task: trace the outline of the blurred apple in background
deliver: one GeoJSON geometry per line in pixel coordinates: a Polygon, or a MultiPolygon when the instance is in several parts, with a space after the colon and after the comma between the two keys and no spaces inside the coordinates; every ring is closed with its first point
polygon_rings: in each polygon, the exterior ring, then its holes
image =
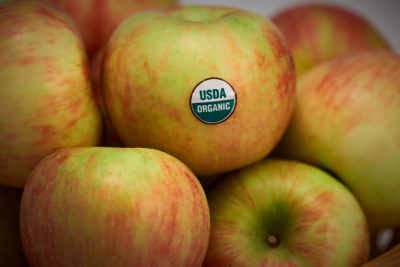
{"type": "Polygon", "coordinates": [[[101,117],[95,102],[88,73],[88,64],[83,45],[79,38],[71,20],[64,14],[43,3],[35,1],[6,1],[0,3],[0,103],[0,184],[22,187],[35,165],[45,156],[59,148],[75,146],[93,146],[97,144],[100,137],[101,127],[101,117]]]}
{"type": "Polygon", "coordinates": [[[194,266],[201,266],[207,249],[210,223],[208,203],[204,192],[198,180],[188,168],[178,160],[165,153],[151,149],[129,148],[75,148],[59,150],[45,158],[39,163],[30,176],[25,187],[21,203],[21,236],[24,250],[30,266],[194,266]]]}
{"type": "Polygon", "coordinates": [[[27,266],[27,262],[23,251],[20,237],[19,222],[20,201],[22,196],[22,189],[3,186],[0,185],[0,266],[27,266]]]}
{"type": "Polygon", "coordinates": [[[148,10],[174,6],[178,4],[180,0],[97,0],[44,0],[51,3],[63,10],[72,17],[83,38],[89,57],[93,56],[99,48],[103,46],[119,23],[132,14],[148,10]]]}
{"type": "Polygon", "coordinates": [[[291,56],[281,35],[270,21],[264,17],[244,10],[226,7],[194,6],[187,6],[158,12],[151,12],[134,15],[120,24],[107,44],[102,69],[103,78],[104,100],[114,126],[122,140],[128,146],[152,147],[166,152],[183,161],[199,176],[208,176],[232,170],[257,161],[269,153],[277,143],[285,130],[292,112],[295,94],[295,72],[291,56]]]}
{"type": "Polygon", "coordinates": [[[296,68],[296,73],[299,76],[317,64],[331,60],[342,55],[365,49],[377,49],[390,50],[389,44],[371,22],[354,11],[347,7],[332,4],[320,3],[307,3],[288,7],[273,15],[271,19],[277,26],[285,37],[292,52],[296,68]]]}
{"type": "Polygon", "coordinates": [[[347,188],[331,176],[316,167],[293,161],[273,159],[270,158],[224,176],[206,191],[210,209],[211,223],[211,230],[209,246],[203,266],[331,266],[335,267],[358,266],[367,261],[369,256],[369,233],[366,219],[358,202],[347,188]]]}
{"type": "Polygon", "coordinates": [[[320,166],[335,173],[350,189],[358,199],[367,215],[372,231],[400,226],[400,108],[400,56],[391,52],[371,50],[351,54],[315,67],[299,79],[296,103],[293,116],[290,124],[276,151],[278,155],[296,159],[320,166]]]}

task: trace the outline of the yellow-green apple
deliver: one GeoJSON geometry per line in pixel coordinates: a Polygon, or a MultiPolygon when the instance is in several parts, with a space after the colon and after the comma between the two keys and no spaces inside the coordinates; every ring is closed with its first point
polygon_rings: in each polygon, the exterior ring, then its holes
{"type": "Polygon", "coordinates": [[[3,266],[27,266],[27,262],[22,248],[20,236],[19,223],[20,202],[22,194],[22,189],[4,186],[0,186],[0,264],[3,266]]]}
{"type": "Polygon", "coordinates": [[[115,130],[105,106],[103,98],[101,77],[101,67],[104,54],[104,46],[99,49],[91,59],[90,62],[90,76],[94,93],[95,93],[95,98],[99,107],[100,111],[102,115],[103,126],[102,135],[101,141],[99,145],[109,147],[122,147],[124,146],[115,130]]]}
{"type": "Polygon", "coordinates": [[[364,214],[358,202],[347,188],[329,174],[314,166],[299,162],[281,159],[269,158],[225,175],[206,191],[210,209],[211,227],[209,246],[203,266],[328,266],[359,266],[368,260],[369,254],[369,234],[368,225],[364,214]]]}
{"type": "Polygon", "coordinates": [[[101,116],[95,103],[88,73],[88,64],[83,45],[77,34],[72,22],[65,14],[58,11],[46,4],[36,1],[6,1],[0,3],[0,103],[0,184],[22,187],[33,168],[43,157],[57,149],[72,146],[91,146],[97,144],[101,130],[101,116]]]}
{"type": "Polygon", "coordinates": [[[312,163],[335,173],[350,189],[358,199],[366,213],[372,231],[400,226],[400,108],[400,56],[391,52],[374,50],[370,50],[351,54],[315,67],[299,79],[297,97],[293,116],[289,127],[276,151],[275,154],[312,163]]]}
{"type": "Polygon", "coordinates": [[[168,7],[175,6],[179,3],[179,0],[103,0],[88,0],[84,1],[80,0],[44,0],[51,3],[63,10],[71,16],[82,35],[89,57],[92,57],[100,47],[104,45],[118,24],[131,15],[143,11],[168,7]]]}
{"type": "Polygon", "coordinates": [[[119,25],[106,46],[102,69],[104,100],[114,126],[125,145],[156,148],[167,152],[180,159],[199,176],[207,176],[232,170],[252,163],[266,156],[276,144],[282,135],[288,123],[294,103],[295,91],[295,73],[291,55],[282,36],[270,20],[262,16],[245,10],[227,7],[194,6],[174,8],[137,14],[132,16],[119,25]]]}
{"type": "Polygon", "coordinates": [[[93,147],[89,148],[68,148],[59,150],[46,157],[38,164],[29,177],[22,196],[20,218],[22,244],[30,266],[190,266],[201,266],[207,249],[210,228],[208,203],[204,192],[199,182],[189,168],[180,161],[164,152],[145,148],[124,148],[93,147]]]}
{"type": "Polygon", "coordinates": [[[298,77],[317,64],[331,60],[342,55],[365,49],[390,49],[388,42],[368,19],[348,8],[330,4],[322,3],[308,3],[289,7],[273,15],[271,19],[281,31],[286,38],[293,55],[298,77]]]}

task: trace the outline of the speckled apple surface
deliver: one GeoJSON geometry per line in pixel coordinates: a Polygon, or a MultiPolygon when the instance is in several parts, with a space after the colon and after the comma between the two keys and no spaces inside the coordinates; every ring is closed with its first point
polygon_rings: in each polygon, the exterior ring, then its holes
{"type": "Polygon", "coordinates": [[[376,230],[394,227],[400,224],[400,166],[400,56],[394,53],[370,50],[353,54],[316,67],[300,78],[295,108],[291,122],[277,150],[285,156],[313,163],[330,170],[338,176],[350,189],[360,202],[367,215],[372,230],[376,230]]]}
{"type": "Polygon", "coordinates": [[[37,163],[45,156],[59,148],[74,146],[93,146],[97,144],[101,133],[101,120],[100,113],[96,105],[90,83],[87,59],[82,42],[69,17],[45,4],[35,1],[9,1],[0,3],[0,99],[1,103],[0,112],[0,183],[5,185],[23,187],[30,172],[37,163]]]}
{"type": "Polygon", "coordinates": [[[150,149],[128,148],[98,148],[70,148],[57,151],[42,160],[32,173],[25,187],[22,198],[20,219],[22,244],[30,266],[191,266],[201,266],[207,249],[210,223],[208,205],[205,194],[198,180],[188,168],[177,159],[165,153],[150,149]]]}
{"type": "Polygon", "coordinates": [[[369,236],[368,225],[364,214],[358,202],[349,190],[332,176],[314,166],[294,161],[269,158],[224,176],[206,191],[210,207],[211,225],[210,243],[203,266],[320,266],[340,266],[344,267],[359,266],[367,261],[369,256],[369,236]]]}

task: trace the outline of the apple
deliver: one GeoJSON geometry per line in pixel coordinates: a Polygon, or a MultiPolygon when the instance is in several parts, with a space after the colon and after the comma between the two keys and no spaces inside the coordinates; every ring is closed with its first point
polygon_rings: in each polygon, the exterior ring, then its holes
{"type": "Polygon", "coordinates": [[[268,158],[234,172],[225,175],[206,191],[210,209],[211,227],[209,246],[203,266],[359,266],[368,260],[369,254],[369,234],[368,225],[364,214],[358,202],[347,188],[329,174],[314,166],[299,162],[282,159],[268,158]]]}
{"type": "Polygon", "coordinates": [[[400,167],[400,56],[391,52],[374,50],[368,50],[351,54],[315,67],[299,79],[296,103],[292,120],[274,155],[300,160],[328,169],[341,179],[355,195],[366,213],[372,232],[380,230],[400,226],[400,167]]]}
{"type": "Polygon", "coordinates": [[[126,18],[135,13],[142,12],[148,10],[157,9],[175,6],[179,3],[179,0],[103,0],[92,0],[88,1],[76,0],[46,0],[63,10],[71,16],[82,35],[89,57],[91,57],[105,44],[115,28],[126,18]]]}
{"type": "Polygon", "coordinates": [[[115,130],[105,106],[103,96],[102,90],[101,73],[101,69],[104,53],[104,46],[98,50],[95,55],[91,58],[90,63],[90,77],[95,95],[95,98],[100,109],[103,121],[102,140],[101,138],[100,146],[113,147],[124,147],[124,146],[118,135],[115,130]]]}
{"type": "Polygon", "coordinates": [[[380,49],[389,50],[390,46],[383,36],[367,18],[346,7],[324,3],[307,3],[289,7],[273,15],[271,19],[281,31],[286,38],[293,55],[298,77],[314,66],[333,59],[342,55],[365,49],[380,49]]]}
{"type": "Polygon", "coordinates": [[[19,218],[20,202],[22,195],[22,189],[3,186],[0,185],[0,261],[2,266],[27,266],[27,264],[21,243],[19,227],[19,218]]]}
{"type": "Polygon", "coordinates": [[[88,64],[83,45],[71,21],[66,15],[43,3],[36,1],[6,1],[0,3],[0,103],[0,184],[18,187],[23,187],[27,178],[35,165],[45,156],[59,148],[75,146],[92,146],[98,143],[101,132],[101,115],[95,102],[88,73],[88,64]]]}
{"type": "Polygon", "coordinates": [[[30,266],[201,266],[207,249],[210,228],[208,203],[204,192],[199,182],[192,172],[180,161],[164,152],[145,148],[120,148],[92,147],[90,148],[68,148],[59,150],[46,157],[38,164],[29,177],[22,196],[20,218],[22,244],[30,266]]]}
{"type": "Polygon", "coordinates": [[[106,45],[102,69],[102,79],[105,105],[116,131],[126,146],[133,147],[149,147],[164,151],[180,159],[198,176],[211,176],[239,168],[252,163],[266,156],[277,143],[286,128],[292,112],[295,96],[295,72],[290,52],[286,47],[284,39],[271,21],[260,15],[240,9],[214,6],[184,6],[182,7],[144,13],[133,15],[120,24],[106,45]]]}

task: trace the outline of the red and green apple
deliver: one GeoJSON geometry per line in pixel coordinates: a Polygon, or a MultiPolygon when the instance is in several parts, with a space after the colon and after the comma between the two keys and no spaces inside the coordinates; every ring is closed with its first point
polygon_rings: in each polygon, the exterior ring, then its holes
{"type": "Polygon", "coordinates": [[[329,170],[338,176],[349,188],[357,198],[366,213],[372,231],[400,226],[400,166],[400,55],[385,51],[370,50],[351,54],[315,67],[299,79],[296,103],[292,120],[280,144],[276,150],[276,155],[283,156],[311,163],[329,170]]]}
{"type": "Polygon", "coordinates": [[[30,266],[190,266],[201,266],[207,249],[210,228],[208,203],[204,192],[198,180],[187,166],[175,158],[161,151],[143,148],[118,148],[93,147],[89,148],[70,148],[59,150],[44,158],[36,167],[29,177],[22,196],[20,218],[22,244],[30,266]]]}
{"type": "Polygon", "coordinates": [[[241,169],[225,175],[206,191],[210,209],[211,227],[209,246],[203,266],[313,266],[330,266],[334,267],[359,266],[368,260],[369,254],[369,236],[368,225],[364,214],[357,200],[346,187],[329,174],[314,166],[299,162],[281,159],[268,158],[241,169]]]}
{"type": "Polygon", "coordinates": [[[38,1],[5,1],[0,3],[0,103],[0,184],[18,187],[23,187],[27,178],[35,165],[45,156],[59,148],[75,146],[92,146],[97,144],[100,136],[101,128],[101,117],[94,98],[90,83],[87,59],[83,45],[73,24],[69,17],[46,4],[38,1]]]}
{"type": "Polygon", "coordinates": [[[149,10],[157,9],[175,6],[179,3],[179,0],[95,0],[44,0],[55,5],[67,13],[74,21],[83,38],[89,57],[92,57],[106,42],[119,23],[131,15],[137,13],[149,10]]]}
{"type": "Polygon", "coordinates": [[[150,147],[164,151],[180,159],[199,176],[208,176],[236,169],[252,163],[266,156],[273,148],[281,137],[291,116],[295,95],[295,73],[291,55],[282,36],[270,20],[260,15],[237,8],[210,6],[185,6],[179,8],[175,8],[138,14],[132,16],[119,25],[106,46],[102,70],[102,76],[105,105],[115,128],[125,145],[135,147],[150,147]]]}
{"type": "Polygon", "coordinates": [[[389,44],[384,37],[374,25],[365,17],[346,7],[323,3],[307,3],[289,7],[273,15],[271,19],[277,26],[285,37],[292,52],[294,59],[297,75],[300,76],[308,70],[320,63],[325,62],[346,54],[365,49],[377,49],[390,50],[389,44]]]}

